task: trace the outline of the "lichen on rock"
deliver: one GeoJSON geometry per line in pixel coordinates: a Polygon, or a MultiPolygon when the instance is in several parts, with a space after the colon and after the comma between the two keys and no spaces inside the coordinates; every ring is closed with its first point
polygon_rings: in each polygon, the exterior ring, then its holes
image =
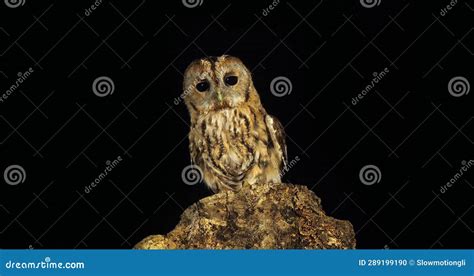
{"type": "Polygon", "coordinates": [[[172,231],[165,235],[154,235],[146,237],[133,248],[140,249],[268,249],[351,249],[356,247],[355,235],[351,222],[335,219],[326,215],[322,208],[321,201],[314,193],[305,186],[289,184],[264,184],[262,185],[244,185],[239,192],[225,191],[202,199],[185,210],[178,225],[172,231]]]}

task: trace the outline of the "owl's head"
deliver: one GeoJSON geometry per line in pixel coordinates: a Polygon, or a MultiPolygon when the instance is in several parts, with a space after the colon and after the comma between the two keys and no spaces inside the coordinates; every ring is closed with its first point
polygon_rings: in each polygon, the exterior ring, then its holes
{"type": "Polygon", "coordinates": [[[255,99],[255,94],[250,71],[246,67],[241,60],[235,57],[225,55],[218,57],[208,57],[193,61],[185,71],[183,87],[184,91],[184,99],[191,113],[207,113],[211,111],[219,111],[225,109],[237,107],[242,104],[248,102],[251,97],[255,99]]]}

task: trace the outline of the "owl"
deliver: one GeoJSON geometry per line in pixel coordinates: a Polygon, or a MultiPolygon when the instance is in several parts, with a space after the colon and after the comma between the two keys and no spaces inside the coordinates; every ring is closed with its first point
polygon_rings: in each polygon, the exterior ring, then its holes
{"type": "Polygon", "coordinates": [[[244,184],[253,185],[260,183],[277,183],[281,182],[280,172],[287,162],[285,135],[282,125],[275,117],[268,115],[261,102],[253,83],[251,74],[241,60],[235,57],[225,55],[218,57],[209,57],[193,61],[187,68],[184,75],[183,90],[184,100],[190,115],[191,123],[189,135],[189,145],[191,157],[191,161],[201,169],[205,183],[215,193],[227,190],[239,190],[244,184]]]}

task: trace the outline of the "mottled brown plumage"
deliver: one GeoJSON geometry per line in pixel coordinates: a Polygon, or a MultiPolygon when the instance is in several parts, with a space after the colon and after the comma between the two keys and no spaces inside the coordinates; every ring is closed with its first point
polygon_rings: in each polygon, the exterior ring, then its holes
{"type": "Polygon", "coordinates": [[[184,78],[184,98],[191,117],[191,127],[189,135],[191,159],[193,163],[201,168],[205,182],[209,188],[216,192],[223,190],[238,190],[245,183],[252,185],[260,183],[281,182],[280,171],[286,163],[286,151],[285,136],[282,125],[276,118],[268,115],[261,103],[257,92],[253,84],[250,72],[238,58],[226,56],[199,59],[191,63],[186,70],[184,78]]]}

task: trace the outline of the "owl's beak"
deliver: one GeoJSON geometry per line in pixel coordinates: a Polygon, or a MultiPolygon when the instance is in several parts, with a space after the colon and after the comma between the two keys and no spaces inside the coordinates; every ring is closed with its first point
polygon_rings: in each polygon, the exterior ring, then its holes
{"type": "Polygon", "coordinates": [[[223,97],[221,91],[219,90],[216,91],[218,101],[221,102],[223,101],[223,97]]]}

